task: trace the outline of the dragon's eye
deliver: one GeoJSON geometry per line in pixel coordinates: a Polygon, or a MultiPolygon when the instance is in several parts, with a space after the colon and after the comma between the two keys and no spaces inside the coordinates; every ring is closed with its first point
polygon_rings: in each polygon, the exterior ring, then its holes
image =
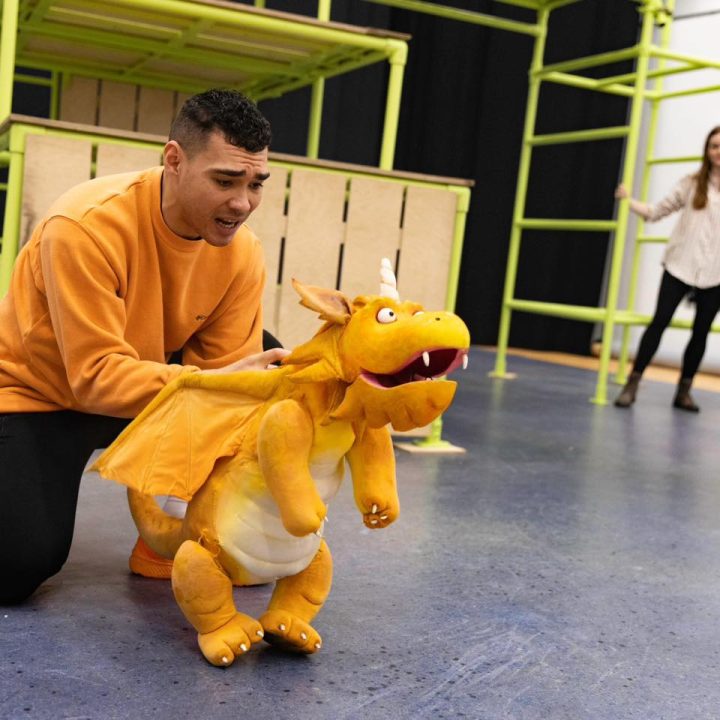
{"type": "Polygon", "coordinates": [[[377,321],[384,324],[395,322],[397,318],[395,311],[390,308],[385,307],[379,310],[376,317],[377,321]]]}

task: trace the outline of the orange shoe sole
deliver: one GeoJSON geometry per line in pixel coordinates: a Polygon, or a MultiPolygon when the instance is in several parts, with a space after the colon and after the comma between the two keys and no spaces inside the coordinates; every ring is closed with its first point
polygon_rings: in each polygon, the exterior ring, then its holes
{"type": "Polygon", "coordinates": [[[138,538],[129,559],[129,567],[132,573],[148,578],[159,579],[171,579],[173,560],[162,557],[156,553],[144,542],[142,538],[138,538]]]}

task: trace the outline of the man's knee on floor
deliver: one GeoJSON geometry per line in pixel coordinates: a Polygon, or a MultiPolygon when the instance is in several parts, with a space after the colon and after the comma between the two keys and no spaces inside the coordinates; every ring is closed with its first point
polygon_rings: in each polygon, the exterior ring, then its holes
{"type": "Polygon", "coordinates": [[[13,548],[12,553],[8,556],[9,549],[5,548],[5,556],[0,557],[0,576],[3,580],[0,584],[0,604],[7,605],[20,603],[30,597],[41,584],[60,570],[66,561],[69,549],[62,549],[42,547],[42,544],[33,544],[31,548],[25,545],[21,548],[13,548]]]}

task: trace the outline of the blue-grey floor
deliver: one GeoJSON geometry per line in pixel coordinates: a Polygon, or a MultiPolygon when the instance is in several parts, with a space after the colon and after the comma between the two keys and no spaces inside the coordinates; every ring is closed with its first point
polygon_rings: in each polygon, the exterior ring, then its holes
{"type": "MultiPolygon", "coordinates": [[[[254,650],[226,670],[209,666],[197,651],[194,634],[175,605],[168,583],[129,576],[125,564],[135,536],[121,488],[89,475],[83,483],[74,545],[69,563],[24,606],[0,609],[0,714],[2,718],[181,719],[278,718],[282,720],[464,718],[697,720],[720,717],[720,479],[719,475],[720,395],[696,392],[703,411],[695,416],[671,409],[672,386],[647,381],[636,404],[629,412],[589,403],[596,377],[591,372],[511,358],[517,380],[488,379],[494,356],[475,348],[452,408],[445,417],[445,437],[469,450],[465,455],[425,456],[398,454],[398,473],[403,513],[398,523],[385,531],[367,532],[354,508],[349,481],[331,507],[328,537],[336,567],[333,592],[315,624],[325,640],[322,652],[309,658],[287,656],[268,647],[254,650]]],[[[237,606],[255,615],[263,611],[270,588],[237,589],[237,606]]]]}

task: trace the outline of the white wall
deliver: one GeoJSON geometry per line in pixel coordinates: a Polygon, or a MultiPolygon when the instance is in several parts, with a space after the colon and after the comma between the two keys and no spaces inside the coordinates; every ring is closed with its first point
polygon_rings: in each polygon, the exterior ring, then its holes
{"type": "MultiPolygon", "coordinates": [[[[720,124],[720,92],[716,92],[668,100],[661,102],[655,149],[655,157],[697,156],[701,154],[704,140],[710,128],[720,124]]],[[[720,61],[720,0],[677,0],[676,18],[673,23],[670,49],[694,56],[720,61]]],[[[645,244],[642,249],[635,307],[640,312],[653,314],[662,269],[660,263],[665,245],[645,244]]],[[[648,199],[652,202],[662,199],[682,175],[696,171],[699,163],[673,164],[654,166],[652,171],[648,199]]],[[[679,366],[690,331],[670,328],[665,332],[655,360],[660,363],[679,366]]],[[[669,76],[664,79],[664,89],[671,91],[710,85],[720,85],[720,70],[703,70],[669,76]]],[[[702,369],[720,370],[720,333],[711,333],[702,369]]],[[[619,307],[626,307],[627,286],[631,267],[635,222],[633,218],[629,228],[623,285],[619,307]]],[[[644,226],[646,234],[667,236],[678,216],[674,215],[662,221],[644,226]]],[[[692,319],[694,312],[694,306],[683,300],[674,317],[692,319]]],[[[644,327],[632,329],[630,350],[633,355],[644,327]]],[[[639,162],[633,196],[639,196],[642,166],[639,162]]],[[[647,140],[643,136],[640,146],[644,149],[647,140]]],[[[621,345],[616,333],[615,350],[621,345]]],[[[649,102],[646,106],[646,120],[650,109],[649,102]]]]}

